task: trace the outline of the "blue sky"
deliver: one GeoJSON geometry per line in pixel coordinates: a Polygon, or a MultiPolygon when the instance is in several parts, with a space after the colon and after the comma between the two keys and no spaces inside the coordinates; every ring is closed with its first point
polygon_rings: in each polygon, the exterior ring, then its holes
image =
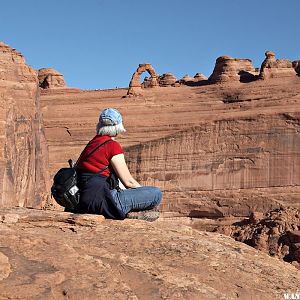
{"type": "Polygon", "coordinates": [[[286,58],[292,60],[300,59],[299,18],[300,0],[206,0],[153,0],[149,1],[133,0],[53,0],[49,1],[29,0],[1,1],[0,12],[0,40],[22,52],[28,64],[37,69],[45,67],[52,67],[63,73],[68,86],[86,89],[102,89],[128,86],[132,74],[140,63],[150,62],[158,73],[172,72],[178,79],[187,74],[193,76],[198,72],[209,76],[212,72],[217,57],[227,55],[237,58],[251,58],[255,67],[259,67],[264,58],[264,51],[273,50],[278,58],[286,58]]]}

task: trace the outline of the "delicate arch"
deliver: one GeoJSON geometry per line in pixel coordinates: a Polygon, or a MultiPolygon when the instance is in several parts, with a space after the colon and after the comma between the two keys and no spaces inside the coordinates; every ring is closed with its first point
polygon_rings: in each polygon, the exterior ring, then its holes
{"type": "Polygon", "coordinates": [[[150,77],[150,87],[154,87],[159,85],[158,84],[157,80],[158,76],[151,64],[139,64],[139,66],[132,76],[131,80],[129,84],[128,95],[136,94],[136,91],[140,89],[141,89],[140,77],[142,73],[147,72],[149,73],[150,77]]]}

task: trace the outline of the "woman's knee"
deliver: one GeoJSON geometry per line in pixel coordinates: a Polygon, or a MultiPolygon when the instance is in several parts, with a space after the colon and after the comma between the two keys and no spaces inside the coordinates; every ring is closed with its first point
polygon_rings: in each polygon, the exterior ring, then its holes
{"type": "Polygon", "coordinates": [[[160,189],[161,188],[156,187],[152,187],[153,192],[152,190],[154,197],[155,205],[159,205],[162,199],[162,193],[160,189]]]}

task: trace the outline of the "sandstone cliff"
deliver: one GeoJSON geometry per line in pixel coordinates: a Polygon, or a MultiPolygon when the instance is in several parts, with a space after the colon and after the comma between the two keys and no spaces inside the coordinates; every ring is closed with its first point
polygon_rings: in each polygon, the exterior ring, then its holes
{"type": "MultiPolygon", "coordinates": [[[[300,166],[300,139],[298,123],[289,122],[290,116],[283,115],[271,116],[258,115],[250,118],[236,118],[232,120],[223,120],[202,124],[196,127],[177,133],[166,138],[127,148],[127,158],[130,168],[141,182],[147,185],[157,185],[163,187],[163,191],[177,191],[177,199],[193,191],[207,191],[253,189],[258,188],[300,186],[300,169],[295,166],[300,166]]],[[[258,208],[259,204],[246,199],[240,199],[237,204],[239,208],[232,204],[233,200],[218,202],[210,200],[215,211],[215,216],[228,215],[248,215],[251,211],[258,208]]],[[[206,217],[205,213],[201,215],[201,206],[211,206],[199,196],[198,202],[199,216],[206,217]]],[[[185,199],[180,205],[193,207],[194,199],[185,199]]],[[[268,204],[270,210],[274,203],[260,203],[265,210],[268,204]]],[[[300,121],[300,113],[293,117],[300,121]]],[[[171,205],[173,196],[167,199],[171,205]]]]}
{"type": "Polygon", "coordinates": [[[36,206],[41,204],[41,195],[48,194],[49,180],[47,173],[47,152],[42,125],[41,113],[39,101],[39,92],[37,75],[35,70],[25,64],[25,60],[21,54],[3,43],[0,43],[0,93],[1,109],[0,107],[1,121],[0,174],[0,206],[36,206]]]}

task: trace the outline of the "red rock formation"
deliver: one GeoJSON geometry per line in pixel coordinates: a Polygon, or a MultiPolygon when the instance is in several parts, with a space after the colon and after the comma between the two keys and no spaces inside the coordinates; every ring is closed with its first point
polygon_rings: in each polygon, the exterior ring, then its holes
{"type": "Polygon", "coordinates": [[[197,86],[206,85],[208,83],[208,79],[203,74],[199,73],[198,73],[193,77],[186,75],[181,79],[178,82],[183,85],[192,86],[197,86]]]}
{"type": "Polygon", "coordinates": [[[159,86],[165,87],[168,86],[175,86],[175,84],[177,80],[175,76],[171,73],[166,73],[162,75],[161,75],[158,80],[159,84],[159,86]]]}
{"type": "Polygon", "coordinates": [[[158,84],[157,80],[158,76],[155,71],[151,64],[139,64],[139,66],[132,76],[129,86],[128,92],[127,95],[134,95],[140,92],[141,86],[140,79],[140,75],[145,72],[148,72],[151,77],[150,78],[148,81],[147,87],[154,87],[158,86],[158,84]]]}
{"type": "Polygon", "coordinates": [[[212,74],[209,78],[209,81],[212,83],[238,82],[247,82],[255,80],[256,72],[255,68],[254,68],[250,59],[238,59],[227,56],[222,56],[217,58],[215,67],[212,74]]]}
{"type": "Polygon", "coordinates": [[[196,82],[203,81],[205,81],[209,79],[204,75],[200,73],[196,73],[194,77],[194,81],[196,82]]]}
{"type": "Polygon", "coordinates": [[[23,57],[19,52],[0,42],[0,97],[1,107],[0,112],[1,118],[0,177],[0,206],[37,206],[41,204],[41,195],[48,194],[49,180],[47,176],[47,154],[45,141],[42,126],[41,112],[39,105],[39,94],[38,81],[36,71],[26,65],[23,57]]]}
{"type": "Polygon", "coordinates": [[[44,89],[51,88],[64,87],[65,85],[65,81],[63,75],[59,73],[59,72],[52,68],[43,68],[38,70],[38,74],[39,86],[44,89]]]}
{"type": "Polygon", "coordinates": [[[187,74],[183,76],[179,81],[181,84],[188,85],[190,83],[194,83],[194,77],[192,77],[187,74]]]}
{"type": "Polygon", "coordinates": [[[272,256],[276,256],[287,261],[291,262],[300,269],[300,210],[293,208],[286,208],[282,207],[266,214],[266,216],[262,215],[258,216],[254,213],[251,215],[249,220],[245,220],[232,226],[219,227],[217,231],[231,236],[237,240],[245,243],[259,250],[266,252],[272,256]]]}
{"type": "Polygon", "coordinates": [[[294,77],[296,74],[296,72],[291,61],[284,59],[276,59],[274,53],[270,51],[266,51],[265,55],[266,57],[261,66],[259,77],[259,78],[264,80],[266,79],[273,78],[294,77]]]}

